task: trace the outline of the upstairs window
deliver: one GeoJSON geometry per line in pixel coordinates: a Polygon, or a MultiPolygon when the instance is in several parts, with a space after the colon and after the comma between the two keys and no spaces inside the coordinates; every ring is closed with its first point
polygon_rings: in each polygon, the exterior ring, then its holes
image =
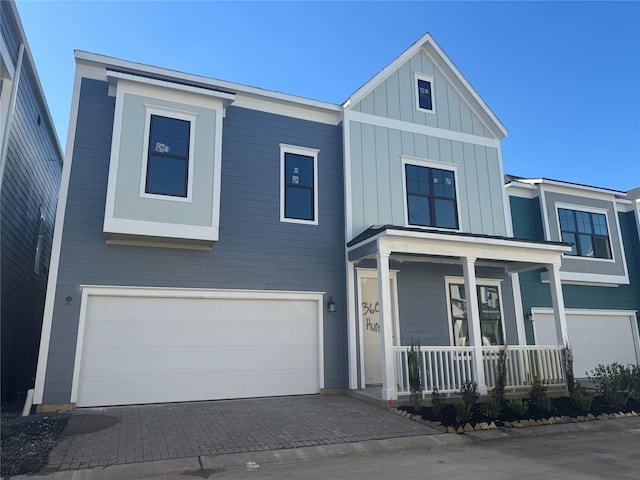
{"type": "Polygon", "coordinates": [[[607,259],[612,259],[611,247],[607,222],[605,214],[559,208],[558,212],[562,242],[572,243],[572,250],[565,255],[607,259]]]}
{"type": "Polygon", "coordinates": [[[146,174],[145,193],[150,194],[187,198],[188,194],[191,141],[191,121],[159,115],[150,114],[148,148],[146,174]]]}
{"type": "Polygon", "coordinates": [[[297,223],[317,224],[317,215],[318,209],[317,200],[317,150],[281,145],[281,221],[297,223]]]}
{"type": "Polygon", "coordinates": [[[406,163],[404,167],[406,195],[407,224],[412,226],[433,227],[438,228],[455,229],[459,228],[457,208],[455,171],[406,163]]]}
{"type": "Polygon", "coordinates": [[[416,108],[421,111],[426,111],[431,113],[435,113],[434,108],[433,86],[434,80],[432,77],[416,74],[415,78],[416,82],[416,108]]]}

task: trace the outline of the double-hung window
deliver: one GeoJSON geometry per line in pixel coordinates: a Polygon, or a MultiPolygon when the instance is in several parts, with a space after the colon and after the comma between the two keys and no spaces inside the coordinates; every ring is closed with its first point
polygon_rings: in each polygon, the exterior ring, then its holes
{"type": "Polygon", "coordinates": [[[558,213],[562,241],[572,244],[572,250],[565,255],[607,259],[611,259],[612,257],[608,226],[605,214],[599,213],[559,208],[558,213]]]}
{"type": "Polygon", "coordinates": [[[455,229],[459,229],[456,192],[456,179],[454,170],[430,167],[417,164],[405,163],[404,168],[407,220],[407,225],[416,226],[455,229]]]}
{"type": "MultiPolygon", "coordinates": [[[[479,283],[477,286],[478,306],[481,336],[481,341],[483,346],[504,345],[500,291],[499,283],[489,280],[485,283],[479,283]]],[[[464,283],[460,280],[448,282],[449,311],[451,320],[452,336],[454,346],[469,346],[470,342],[467,312],[467,303],[464,283]]]]}
{"type": "Polygon", "coordinates": [[[148,194],[187,198],[189,193],[189,175],[191,147],[191,123],[188,119],[176,118],[151,113],[149,120],[148,141],[148,151],[146,161],[146,176],[144,193],[148,194]]]}
{"type": "Polygon", "coordinates": [[[317,158],[318,150],[300,147],[281,145],[281,221],[308,224],[318,224],[317,167],[317,158]]]}

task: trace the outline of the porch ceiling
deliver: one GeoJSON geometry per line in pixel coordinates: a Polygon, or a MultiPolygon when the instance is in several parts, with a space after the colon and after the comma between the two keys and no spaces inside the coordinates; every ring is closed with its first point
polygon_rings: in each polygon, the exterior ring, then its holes
{"type": "Polygon", "coordinates": [[[350,262],[366,258],[374,258],[379,251],[389,252],[397,260],[457,263],[464,258],[475,258],[478,265],[484,264],[503,267],[508,272],[518,272],[540,268],[550,264],[560,265],[563,252],[569,251],[571,247],[565,243],[532,241],[512,238],[434,230],[428,230],[387,225],[369,228],[347,244],[350,262]]]}

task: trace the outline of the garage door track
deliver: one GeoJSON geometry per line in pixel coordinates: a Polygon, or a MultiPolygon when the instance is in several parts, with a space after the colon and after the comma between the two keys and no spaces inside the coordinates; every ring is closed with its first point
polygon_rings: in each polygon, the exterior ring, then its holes
{"type": "Polygon", "coordinates": [[[299,396],[118,407],[77,409],[73,413],[60,441],[51,453],[46,472],[193,457],[264,451],[434,434],[438,431],[345,395],[311,395],[299,396]]]}

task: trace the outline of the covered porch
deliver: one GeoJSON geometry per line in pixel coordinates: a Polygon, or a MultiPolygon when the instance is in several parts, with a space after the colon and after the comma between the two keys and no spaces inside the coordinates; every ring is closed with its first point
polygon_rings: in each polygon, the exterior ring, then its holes
{"type": "Polygon", "coordinates": [[[507,346],[507,388],[527,387],[535,378],[558,386],[565,383],[561,349],[567,344],[567,328],[559,273],[562,253],[571,249],[567,244],[555,242],[533,242],[501,237],[390,226],[371,227],[348,243],[349,345],[349,370],[350,388],[354,390],[374,386],[381,388],[381,399],[394,400],[409,393],[407,354],[412,343],[420,343],[420,364],[425,395],[437,388],[441,393],[456,393],[465,383],[476,382],[480,393],[485,395],[495,384],[495,373],[499,352],[507,346]],[[545,346],[526,345],[525,324],[517,272],[542,268],[549,271],[557,344],[545,346]]]}

